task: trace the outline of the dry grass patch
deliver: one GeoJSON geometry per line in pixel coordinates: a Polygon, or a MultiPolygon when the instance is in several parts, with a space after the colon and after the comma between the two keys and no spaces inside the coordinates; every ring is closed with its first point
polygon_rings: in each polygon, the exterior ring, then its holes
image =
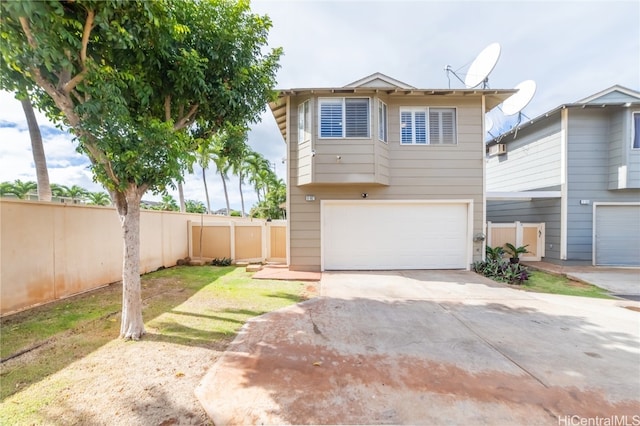
{"type": "Polygon", "coordinates": [[[127,342],[117,338],[119,332],[121,288],[119,284],[2,319],[2,341],[4,358],[32,347],[36,348],[2,363],[0,370],[2,401],[0,405],[0,424],[157,424],[207,424],[208,420],[192,392],[200,380],[247,319],[314,296],[317,289],[307,283],[255,280],[241,268],[204,266],[200,267],[176,267],[143,276],[144,315],[147,333],[141,342],[127,342]],[[48,327],[37,327],[34,322],[50,321],[48,327]],[[63,316],[74,319],[61,321],[57,316],[63,316]]]}

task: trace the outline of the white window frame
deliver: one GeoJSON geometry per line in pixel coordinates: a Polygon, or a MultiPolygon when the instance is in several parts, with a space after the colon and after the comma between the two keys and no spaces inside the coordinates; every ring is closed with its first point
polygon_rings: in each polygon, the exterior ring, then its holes
{"type": "Polygon", "coordinates": [[[318,98],[318,110],[317,114],[318,124],[318,139],[371,139],[371,122],[372,124],[371,115],[371,97],[355,97],[330,97],[318,98]],[[346,136],[346,102],[350,99],[367,99],[367,132],[366,136],[346,136]],[[341,136],[322,136],[322,105],[331,103],[336,104],[341,103],[342,120],[340,124],[341,130],[341,136]]]}
{"type": "Polygon", "coordinates": [[[636,126],[636,119],[640,120],[640,111],[633,111],[631,114],[631,149],[640,150],[640,122],[636,126]],[[638,143],[636,146],[636,138],[638,143]]]}
{"type": "Polygon", "coordinates": [[[309,99],[298,105],[298,143],[302,143],[311,140],[311,104],[309,99]]]}
{"type": "Polygon", "coordinates": [[[378,139],[384,143],[388,143],[388,107],[386,103],[378,99],[378,139]]]}
{"type": "Polygon", "coordinates": [[[399,112],[400,132],[400,144],[403,145],[420,145],[418,146],[428,145],[428,107],[401,107],[399,112]],[[424,113],[425,117],[425,127],[424,125],[425,138],[424,142],[417,142],[416,132],[416,113],[424,113]],[[403,141],[403,122],[402,117],[403,113],[411,113],[411,141],[407,142],[403,141]]]}
{"type": "MultiPolygon", "coordinates": [[[[407,146],[454,146],[458,145],[457,118],[457,109],[454,107],[400,107],[399,113],[400,131],[399,137],[400,145],[407,146]],[[440,114],[443,112],[453,112],[453,126],[452,130],[453,134],[453,143],[443,143],[440,138],[435,144],[431,139],[431,129],[430,122],[432,118],[432,114],[440,114]],[[424,127],[425,137],[425,142],[417,141],[416,126],[416,113],[425,113],[425,123],[424,127]],[[411,113],[411,141],[407,142],[403,141],[403,124],[402,117],[403,113],[411,113]]],[[[442,122],[440,119],[439,124],[442,128],[442,122]]],[[[441,131],[439,135],[443,135],[441,131]]]]}

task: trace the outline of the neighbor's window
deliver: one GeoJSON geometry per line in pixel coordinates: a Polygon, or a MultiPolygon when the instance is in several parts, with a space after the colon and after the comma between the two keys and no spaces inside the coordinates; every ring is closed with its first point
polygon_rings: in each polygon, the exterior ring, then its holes
{"type": "Polygon", "coordinates": [[[298,142],[301,143],[311,139],[311,121],[310,102],[307,100],[298,106],[298,142]]]}
{"type": "Polygon", "coordinates": [[[421,145],[434,144],[457,144],[456,127],[456,112],[454,108],[433,108],[416,107],[412,108],[400,108],[400,136],[401,144],[417,144],[421,145]]]}
{"type": "Polygon", "coordinates": [[[370,138],[369,102],[369,98],[319,98],[319,123],[320,121],[319,132],[321,138],[370,138]]]}
{"type": "Polygon", "coordinates": [[[632,147],[635,149],[640,149],[640,112],[635,112],[632,114],[633,118],[633,124],[632,122],[633,130],[632,129],[633,136],[633,143],[632,147]]]}
{"type": "Polygon", "coordinates": [[[378,101],[378,136],[379,140],[384,141],[382,142],[387,142],[387,133],[388,129],[387,124],[387,106],[383,101],[378,101]]]}

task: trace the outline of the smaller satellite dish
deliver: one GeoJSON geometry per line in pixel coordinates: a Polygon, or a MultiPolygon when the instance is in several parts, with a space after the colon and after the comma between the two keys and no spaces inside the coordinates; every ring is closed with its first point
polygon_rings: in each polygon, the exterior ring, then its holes
{"type": "Polygon", "coordinates": [[[467,88],[473,88],[485,81],[485,80],[494,68],[500,56],[501,48],[499,43],[492,43],[480,52],[469,68],[464,81],[467,88]]]}
{"type": "Polygon", "coordinates": [[[486,115],[485,116],[485,132],[490,132],[492,129],[494,124],[493,121],[490,116],[486,115]]]}
{"type": "Polygon", "coordinates": [[[527,80],[522,82],[515,87],[518,91],[503,102],[502,107],[502,112],[506,115],[514,115],[518,113],[527,106],[534,96],[536,91],[536,83],[532,80],[527,80]]]}

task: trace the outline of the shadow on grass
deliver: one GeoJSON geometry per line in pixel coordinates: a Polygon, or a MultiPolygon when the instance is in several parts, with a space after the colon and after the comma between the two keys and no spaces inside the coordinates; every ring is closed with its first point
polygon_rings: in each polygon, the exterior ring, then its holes
{"type": "MultiPolygon", "coordinates": [[[[0,363],[0,401],[63,369],[73,362],[84,357],[119,336],[120,315],[122,291],[121,282],[92,291],[61,300],[10,316],[2,318],[2,343],[21,338],[22,334],[28,333],[46,318],[54,318],[60,315],[61,310],[71,316],[80,315],[81,319],[67,323],[69,328],[56,332],[61,328],[47,327],[34,339],[26,340],[25,345],[12,351],[13,354],[26,350],[27,356],[21,355],[0,363]],[[97,317],[86,311],[85,307],[96,299],[96,294],[98,299],[116,301],[116,312],[111,303],[107,313],[97,317]]],[[[179,306],[203,288],[235,270],[235,267],[189,267],[184,266],[164,269],[141,277],[142,285],[143,317],[146,324],[179,306]]],[[[187,336],[181,339],[182,344],[189,344],[189,339],[194,339],[196,345],[204,338],[226,337],[225,332],[220,335],[212,334],[205,336],[187,332],[187,336]]],[[[241,323],[239,321],[223,318],[224,321],[241,323]]],[[[2,358],[10,358],[10,354],[2,358]]]]}
{"type": "Polygon", "coordinates": [[[275,293],[269,294],[268,297],[282,299],[290,301],[294,303],[298,303],[301,299],[299,295],[294,294],[286,292],[277,292],[275,293]]]}

